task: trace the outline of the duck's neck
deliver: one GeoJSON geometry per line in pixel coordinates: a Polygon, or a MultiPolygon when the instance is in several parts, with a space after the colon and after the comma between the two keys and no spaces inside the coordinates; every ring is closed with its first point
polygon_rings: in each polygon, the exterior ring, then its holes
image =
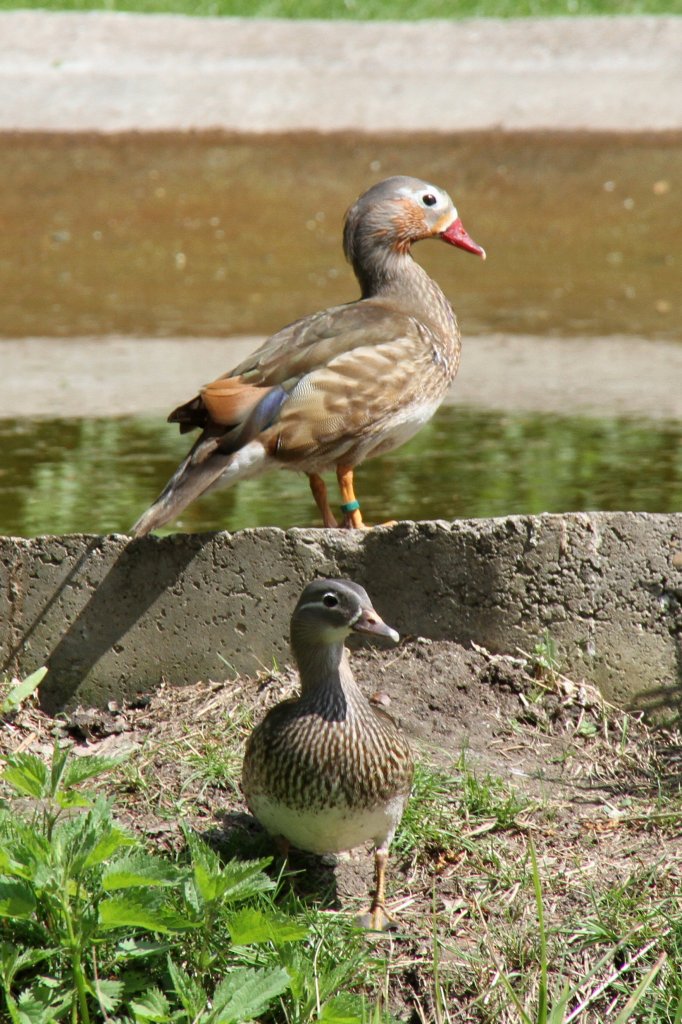
{"type": "Polygon", "coordinates": [[[456,322],[452,308],[439,286],[412,257],[408,247],[401,251],[392,247],[365,246],[361,243],[353,252],[352,265],[361,288],[362,298],[386,298],[410,314],[424,320],[435,322],[442,331],[456,330],[456,322]]]}
{"type": "Polygon", "coordinates": [[[292,636],[292,648],[300,672],[301,699],[326,716],[337,718],[345,718],[354,705],[360,692],[354,680],[347,651],[342,643],[326,645],[297,644],[294,636],[292,636]]]}

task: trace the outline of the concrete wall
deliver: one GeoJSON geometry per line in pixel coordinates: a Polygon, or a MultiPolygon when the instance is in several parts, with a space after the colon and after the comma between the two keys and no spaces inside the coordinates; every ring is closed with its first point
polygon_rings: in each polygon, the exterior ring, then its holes
{"type": "Polygon", "coordinates": [[[42,689],[44,707],[53,710],[79,702],[97,704],[152,689],[163,677],[174,683],[229,676],[223,658],[238,672],[251,672],[288,659],[288,624],[292,607],[304,583],[319,575],[349,577],[365,585],[381,614],[402,633],[481,644],[500,654],[530,649],[546,628],[558,644],[567,671],[598,684],[609,699],[658,711],[682,707],[682,514],[595,513],[403,524],[364,533],[302,529],[257,529],[233,534],[181,535],[132,541],[122,536],[72,536],[0,540],[0,649],[4,671],[23,675],[44,663],[50,668],[42,689]]]}

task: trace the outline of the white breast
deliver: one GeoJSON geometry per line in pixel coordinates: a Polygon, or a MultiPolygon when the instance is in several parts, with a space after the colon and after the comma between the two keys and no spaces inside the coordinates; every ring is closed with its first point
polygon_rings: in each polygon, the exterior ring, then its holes
{"type": "Polygon", "coordinates": [[[272,836],[283,836],[296,848],[319,854],[348,850],[371,841],[378,847],[389,844],[401,819],[406,801],[405,795],[395,797],[386,803],[373,809],[338,807],[304,810],[292,809],[261,794],[250,798],[250,806],[253,814],[272,836]]]}

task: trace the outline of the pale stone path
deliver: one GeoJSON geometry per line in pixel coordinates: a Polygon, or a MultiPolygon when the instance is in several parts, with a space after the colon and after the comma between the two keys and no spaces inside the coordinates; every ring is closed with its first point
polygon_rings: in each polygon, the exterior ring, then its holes
{"type": "Polygon", "coordinates": [[[55,13],[21,10],[0,14],[0,130],[176,130],[217,128],[239,131],[357,130],[361,131],[570,130],[657,131],[682,129],[682,17],[624,17],[398,22],[337,22],[206,18],[118,13],[55,13]]]}
{"type": "MultiPolygon", "coordinates": [[[[630,416],[682,420],[682,344],[617,336],[601,338],[559,338],[501,334],[465,337],[462,364],[448,401],[474,407],[508,411],[556,412],[572,415],[630,416]]],[[[28,416],[71,416],[163,414],[191,396],[193,390],[234,366],[263,339],[254,337],[231,339],[150,339],[146,338],[97,338],[0,340],[0,418],[28,416]]]]}

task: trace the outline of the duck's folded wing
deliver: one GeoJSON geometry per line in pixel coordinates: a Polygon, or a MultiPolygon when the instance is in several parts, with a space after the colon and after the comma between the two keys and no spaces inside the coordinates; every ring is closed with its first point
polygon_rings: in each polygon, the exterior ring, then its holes
{"type": "Polygon", "coordinates": [[[343,354],[381,344],[391,339],[413,335],[416,331],[414,319],[379,299],[370,299],[329,309],[306,318],[286,327],[274,335],[230,372],[227,377],[240,377],[245,383],[261,385],[281,384],[325,366],[343,354]]]}
{"type": "Polygon", "coordinates": [[[272,337],[230,372],[205,385],[196,397],[172,411],[168,421],[180,423],[181,432],[217,424],[230,430],[241,423],[261,402],[268,388],[279,387],[290,393],[304,376],[331,364],[337,358],[360,349],[364,351],[393,339],[418,337],[419,329],[414,320],[380,301],[372,299],[330,309],[290,325],[272,337]]]}
{"type": "Polygon", "coordinates": [[[448,383],[443,369],[429,347],[424,345],[423,327],[415,325],[413,332],[385,343],[357,348],[334,359],[328,364],[301,377],[279,409],[276,419],[262,435],[263,442],[270,453],[283,461],[293,461],[315,454],[336,459],[357,446],[371,448],[370,439],[374,437],[378,444],[384,430],[392,429],[398,418],[419,417],[419,409],[435,406],[442,397],[448,383]]]}

